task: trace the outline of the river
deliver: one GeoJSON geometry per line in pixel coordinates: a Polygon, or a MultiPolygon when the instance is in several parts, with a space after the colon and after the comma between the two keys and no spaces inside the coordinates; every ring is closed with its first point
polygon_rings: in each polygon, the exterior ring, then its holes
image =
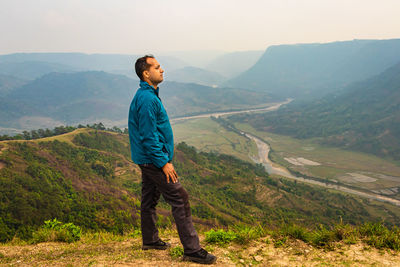
{"type": "MultiPolygon", "coordinates": [[[[400,200],[395,199],[377,194],[360,191],[340,185],[330,183],[326,183],[303,177],[295,176],[291,173],[285,168],[271,161],[268,156],[270,151],[270,147],[267,143],[260,139],[250,134],[251,133],[241,132],[244,134],[255,142],[257,146],[259,154],[258,157],[253,159],[256,163],[261,163],[269,174],[274,174],[282,176],[287,178],[296,180],[302,182],[337,190],[344,192],[361,196],[367,198],[390,203],[400,207],[400,200]]],[[[255,112],[262,111],[271,111],[276,110],[282,106],[292,101],[292,99],[287,99],[285,102],[275,103],[269,107],[265,108],[226,112],[220,112],[190,116],[172,119],[171,118],[171,122],[175,122],[199,118],[204,118],[213,116],[216,117],[235,114],[255,112]]]]}
{"type": "Polygon", "coordinates": [[[283,105],[290,103],[293,99],[287,99],[286,101],[272,104],[271,106],[265,108],[253,109],[235,111],[219,112],[203,114],[200,115],[188,116],[176,118],[171,119],[171,122],[175,122],[192,119],[201,118],[214,117],[218,117],[222,116],[229,115],[244,113],[249,113],[263,111],[271,111],[276,110],[282,106],[283,105]]]}
{"type": "Polygon", "coordinates": [[[271,161],[268,156],[270,151],[270,146],[266,143],[258,138],[248,133],[243,132],[247,137],[253,140],[256,144],[258,148],[259,156],[257,159],[252,159],[257,163],[261,163],[266,169],[269,174],[275,174],[302,182],[308,183],[316,185],[349,193],[361,196],[366,198],[373,199],[380,201],[388,202],[397,206],[400,206],[400,200],[395,199],[373,193],[369,193],[357,190],[343,186],[330,183],[326,183],[307,178],[295,176],[289,172],[286,168],[282,167],[271,161]]]}

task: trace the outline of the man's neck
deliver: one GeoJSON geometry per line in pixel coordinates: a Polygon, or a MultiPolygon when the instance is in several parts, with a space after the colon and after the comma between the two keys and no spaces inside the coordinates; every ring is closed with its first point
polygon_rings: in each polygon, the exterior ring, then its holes
{"type": "Polygon", "coordinates": [[[150,80],[145,80],[145,82],[146,82],[156,90],[158,89],[158,84],[154,84],[149,81],[150,80]]]}

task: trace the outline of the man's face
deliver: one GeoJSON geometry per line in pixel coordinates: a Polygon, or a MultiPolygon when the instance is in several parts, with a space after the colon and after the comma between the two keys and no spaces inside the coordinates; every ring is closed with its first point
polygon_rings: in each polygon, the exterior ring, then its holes
{"type": "Polygon", "coordinates": [[[146,61],[149,65],[151,65],[148,70],[146,70],[143,72],[144,78],[148,80],[150,83],[150,84],[155,86],[156,88],[157,86],[157,85],[163,81],[163,75],[164,71],[161,67],[157,60],[154,58],[147,58],[146,61]]]}

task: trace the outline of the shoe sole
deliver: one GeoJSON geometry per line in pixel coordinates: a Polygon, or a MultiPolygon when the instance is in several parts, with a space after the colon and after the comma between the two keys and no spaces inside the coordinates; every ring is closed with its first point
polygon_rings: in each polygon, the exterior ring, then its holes
{"type": "Polygon", "coordinates": [[[163,247],[159,246],[142,246],[142,250],[152,250],[150,249],[159,250],[165,250],[169,248],[171,246],[161,246],[163,247]]]}
{"type": "Polygon", "coordinates": [[[202,264],[212,264],[216,262],[217,258],[212,259],[211,261],[207,261],[204,259],[200,259],[196,257],[193,257],[184,255],[183,258],[184,261],[190,261],[202,264]]]}

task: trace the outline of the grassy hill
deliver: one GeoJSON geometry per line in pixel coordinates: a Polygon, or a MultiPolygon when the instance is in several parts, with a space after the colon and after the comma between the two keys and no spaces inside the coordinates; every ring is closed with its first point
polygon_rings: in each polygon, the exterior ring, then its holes
{"type": "Polygon", "coordinates": [[[388,69],[379,75],[364,81],[352,84],[342,92],[314,101],[290,105],[275,112],[252,115],[239,115],[231,118],[235,121],[246,121],[258,130],[267,131],[288,135],[298,138],[319,138],[322,143],[370,153],[380,156],[400,160],[400,63],[388,69]]]}
{"type": "MultiPolygon", "coordinates": [[[[138,226],[140,186],[140,173],[138,167],[130,161],[130,154],[127,135],[84,128],[62,135],[28,141],[0,141],[0,217],[1,241],[9,240],[16,236],[24,239],[31,238],[33,232],[47,220],[55,218],[65,222],[71,222],[87,230],[98,231],[102,230],[120,234],[128,232],[138,226]]],[[[311,228],[320,224],[333,225],[341,220],[345,223],[357,224],[368,221],[384,221],[389,225],[396,225],[400,220],[400,208],[383,203],[365,200],[348,195],[283,179],[270,178],[260,165],[254,165],[229,156],[206,153],[199,153],[193,148],[183,143],[177,145],[174,163],[181,181],[190,193],[192,209],[196,222],[204,226],[245,224],[252,225],[259,223],[276,227],[284,223],[300,224],[311,228]]],[[[160,226],[170,226],[172,218],[167,210],[168,206],[162,202],[159,211],[161,215],[159,221],[160,226]]]]}
{"type": "Polygon", "coordinates": [[[288,97],[311,97],[322,96],[329,92],[333,92],[338,90],[353,82],[365,79],[378,74],[393,65],[400,61],[400,39],[393,39],[391,40],[358,40],[320,44],[316,43],[312,44],[282,45],[269,47],[256,64],[245,72],[227,82],[226,85],[242,88],[249,88],[288,97]]]}

